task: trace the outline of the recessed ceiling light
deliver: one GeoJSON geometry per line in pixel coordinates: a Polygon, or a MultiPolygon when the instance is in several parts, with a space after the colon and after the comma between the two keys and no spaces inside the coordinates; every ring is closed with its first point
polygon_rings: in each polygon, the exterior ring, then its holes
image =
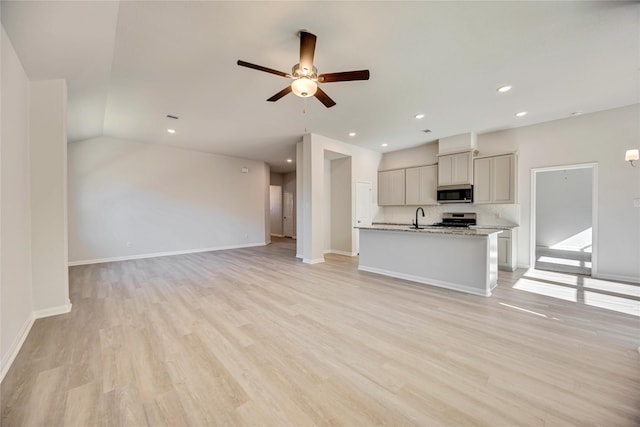
{"type": "Polygon", "coordinates": [[[381,145],[382,147],[386,147],[389,145],[386,143],[382,143],[381,145]]]}
{"type": "Polygon", "coordinates": [[[425,117],[425,115],[423,114],[416,114],[415,117],[417,119],[421,119],[425,117]]]}
{"type": "Polygon", "coordinates": [[[291,160],[290,158],[286,160],[288,163],[292,163],[292,158],[291,160]]]}
{"type": "Polygon", "coordinates": [[[522,117],[527,115],[529,113],[526,111],[522,111],[517,113],[514,115],[517,117],[522,117]]]}
{"type": "Polygon", "coordinates": [[[168,134],[169,133],[174,134],[176,133],[176,130],[174,129],[167,129],[168,134]]]}
{"type": "Polygon", "coordinates": [[[348,134],[351,138],[352,137],[356,136],[356,133],[355,132],[351,132],[348,134]]]}
{"type": "Polygon", "coordinates": [[[512,86],[510,85],[504,85],[497,88],[497,90],[498,92],[503,93],[510,91],[512,88],[512,86]]]}

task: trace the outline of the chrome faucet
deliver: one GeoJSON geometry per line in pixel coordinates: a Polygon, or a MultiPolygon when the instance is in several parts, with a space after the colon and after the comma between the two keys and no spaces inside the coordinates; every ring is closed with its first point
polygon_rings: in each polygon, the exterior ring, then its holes
{"type": "Polygon", "coordinates": [[[416,215],[415,222],[412,223],[412,224],[416,229],[420,228],[418,222],[418,212],[421,211],[422,213],[422,217],[425,217],[425,215],[424,211],[422,207],[420,207],[416,209],[416,215]]]}

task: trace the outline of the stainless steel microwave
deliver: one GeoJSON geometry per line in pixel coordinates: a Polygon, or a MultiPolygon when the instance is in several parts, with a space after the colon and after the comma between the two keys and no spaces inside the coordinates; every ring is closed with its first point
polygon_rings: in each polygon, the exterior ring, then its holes
{"type": "Polygon", "coordinates": [[[437,199],[438,203],[473,203],[473,185],[452,185],[450,186],[441,186],[437,188],[437,199]]]}

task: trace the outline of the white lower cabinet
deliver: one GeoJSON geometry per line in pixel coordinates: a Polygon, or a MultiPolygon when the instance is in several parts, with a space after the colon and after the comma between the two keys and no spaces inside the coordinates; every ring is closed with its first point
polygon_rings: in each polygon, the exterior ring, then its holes
{"type": "Polygon", "coordinates": [[[517,229],[503,230],[503,232],[498,235],[498,266],[499,270],[512,271],[516,270],[517,259],[517,255],[516,251],[517,247],[517,229]]]}

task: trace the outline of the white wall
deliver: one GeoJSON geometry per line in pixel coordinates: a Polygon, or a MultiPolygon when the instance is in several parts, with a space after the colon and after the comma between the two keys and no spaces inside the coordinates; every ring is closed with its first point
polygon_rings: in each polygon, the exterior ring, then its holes
{"type": "Polygon", "coordinates": [[[64,313],[70,311],[67,248],[67,158],[66,112],[67,98],[67,90],[65,80],[31,81],[30,115],[31,205],[31,228],[33,300],[36,317],[64,313]]]}
{"type": "Polygon", "coordinates": [[[624,159],[624,154],[627,149],[640,146],[640,103],[630,106],[524,127],[487,134],[478,136],[478,148],[481,154],[519,151],[518,178],[518,198],[521,205],[521,229],[519,234],[518,261],[519,266],[528,266],[530,257],[530,227],[531,169],[593,162],[598,164],[598,199],[597,203],[598,217],[596,242],[598,246],[598,267],[592,274],[605,278],[640,281],[640,209],[633,207],[633,198],[640,198],[640,167],[631,167],[624,159]]]}
{"type": "MultiPolygon", "coordinates": [[[[323,240],[323,253],[330,252],[332,247],[331,237],[332,219],[331,213],[332,211],[332,197],[331,193],[332,189],[331,184],[331,159],[327,157],[327,153],[325,152],[324,166],[323,198],[322,204],[323,208],[321,224],[323,240]]],[[[317,221],[316,224],[320,224],[317,221]]]]}
{"type": "Polygon", "coordinates": [[[283,193],[287,192],[293,194],[294,201],[293,216],[293,237],[296,237],[296,227],[297,223],[296,218],[296,198],[297,200],[296,191],[296,172],[290,172],[292,173],[285,174],[283,178],[283,193]]]}
{"type": "Polygon", "coordinates": [[[550,247],[592,227],[592,168],[581,168],[564,170],[539,172],[536,178],[536,245],[550,247]]]}
{"type": "Polygon", "coordinates": [[[402,150],[385,153],[382,157],[379,170],[388,170],[436,164],[438,160],[437,156],[438,152],[438,141],[402,150]]]}
{"type": "Polygon", "coordinates": [[[3,28],[2,27],[1,42],[1,89],[0,190],[0,347],[2,378],[8,369],[31,325],[33,318],[31,267],[29,144],[29,113],[30,83],[3,28]]]}
{"type": "Polygon", "coordinates": [[[258,245],[268,242],[269,216],[269,167],[261,162],[175,148],[102,137],[69,145],[69,260],[73,263],[112,259],[123,259],[162,254],[258,245]],[[247,167],[250,173],[241,173],[242,167],[247,167]]]}
{"type": "MultiPolygon", "coordinates": [[[[324,153],[327,151],[340,154],[351,158],[351,187],[355,188],[355,181],[371,182],[374,188],[374,200],[372,200],[372,215],[376,215],[378,210],[377,201],[377,172],[381,158],[380,153],[315,134],[305,134],[303,138],[303,142],[297,145],[298,218],[298,227],[297,256],[301,257],[305,263],[323,262],[324,229],[322,225],[324,212],[323,204],[325,191],[324,153]]],[[[357,230],[351,228],[351,253],[357,253],[357,230]]],[[[355,224],[355,201],[352,196],[351,205],[351,225],[355,224]]]]}
{"type": "Polygon", "coordinates": [[[270,185],[283,186],[283,174],[278,173],[274,172],[270,172],[270,185]]]}
{"type": "Polygon", "coordinates": [[[330,176],[331,180],[330,184],[331,190],[331,227],[327,232],[331,237],[331,251],[335,253],[346,255],[354,255],[352,245],[352,228],[354,224],[353,217],[355,210],[352,211],[352,194],[355,194],[355,189],[351,179],[351,157],[346,157],[331,161],[330,176]]]}

